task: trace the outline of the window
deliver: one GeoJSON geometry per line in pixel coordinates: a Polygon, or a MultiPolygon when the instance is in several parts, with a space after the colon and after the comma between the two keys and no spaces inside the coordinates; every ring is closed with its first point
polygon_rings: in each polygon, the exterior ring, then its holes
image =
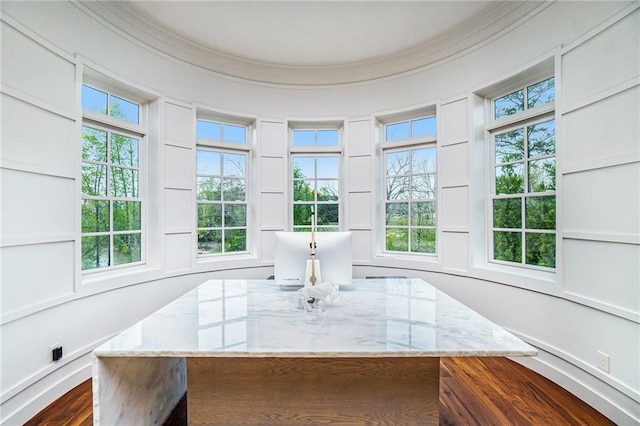
{"type": "Polygon", "coordinates": [[[383,184],[384,192],[383,214],[384,220],[384,251],[391,252],[422,254],[436,254],[437,172],[436,133],[436,116],[422,116],[412,120],[390,122],[383,125],[384,140],[382,146],[384,180],[383,184]]]}
{"type": "Polygon", "coordinates": [[[418,119],[385,125],[385,140],[388,142],[395,141],[423,136],[434,135],[436,134],[436,119],[434,115],[433,117],[420,118],[418,119]]]}
{"type": "Polygon", "coordinates": [[[198,140],[196,180],[197,216],[197,251],[199,255],[209,255],[244,252],[248,251],[248,189],[247,175],[249,154],[247,140],[247,126],[218,122],[198,118],[196,132],[198,140]],[[243,145],[243,150],[225,148],[220,142],[243,145]]]}
{"type": "Polygon", "coordinates": [[[521,88],[491,101],[493,120],[490,126],[492,152],[491,195],[491,233],[490,237],[491,259],[498,262],[515,263],[532,267],[556,268],[556,142],[553,112],[555,92],[554,77],[521,88]]]}
{"type": "Polygon", "coordinates": [[[83,84],[82,90],[83,124],[82,128],[81,231],[81,269],[87,271],[143,262],[143,218],[144,201],[141,193],[142,147],[146,135],[140,132],[141,113],[143,109],[142,105],[83,84]]]}
{"type": "Polygon", "coordinates": [[[246,126],[237,125],[201,119],[197,119],[197,124],[196,133],[198,138],[210,139],[218,141],[222,141],[242,144],[246,144],[247,140],[247,130],[246,126]]]}
{"type": "Polygon", "coordinates": [[[292,147],[291,162],[292,204],[292,217],[293,231],[311,231],[311,218],[315,213],[317,220],[317,231],[340,231],[340,179],[341,157],[340,130],[333,128],[328,129],[320,128],[312,129],[292,129],[291,134],[292,147]]]}

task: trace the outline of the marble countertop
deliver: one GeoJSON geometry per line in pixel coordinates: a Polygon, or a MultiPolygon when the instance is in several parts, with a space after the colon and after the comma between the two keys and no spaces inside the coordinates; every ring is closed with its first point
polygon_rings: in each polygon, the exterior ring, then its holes
{"type": "Polygon", "coordinates": [[[96,349],[93,354],[98,357],[352,357],[419,356],[423,357],[494,356],[536,356],[537,350],[489,320],[420,279],[393,279],[389,280],[354,280],[353,284],[340,286],[338,299],[323,310],[315,309],[311,312],[298,308],[296,291],[281,288],[272,281],[244,280],[209,280],[134,325],[96,349]]]}

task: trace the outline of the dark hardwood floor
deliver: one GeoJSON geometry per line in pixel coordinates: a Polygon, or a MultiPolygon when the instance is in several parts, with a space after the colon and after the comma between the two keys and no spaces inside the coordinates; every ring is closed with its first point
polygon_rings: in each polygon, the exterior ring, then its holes
{"type": "MultiPolygon", "coordinates": [[[[594,426],[615,424],[571,394],[540,375],[510,360],[502,358],[442,358],[440,373],[440,425],[480,425],[484,426],[523,425],[583,425],[594,426]]],[[[61,397],[28,422],[27,426],[43,425],[92,426],[92,395],[91,380],[87,380],[61,397]]],[[[183,398],[164,426],[186,425],[186,398],[183,398]]]]}

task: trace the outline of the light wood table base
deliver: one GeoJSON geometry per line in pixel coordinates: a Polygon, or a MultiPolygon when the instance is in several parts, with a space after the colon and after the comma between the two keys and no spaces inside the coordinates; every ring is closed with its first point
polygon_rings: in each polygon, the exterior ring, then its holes
{"type": "Polygon", "coordinates": [[[188,420],[190,425],[239,424],[246,425],[318,423],[325,424],[362,424],[366,423],[438,425],[439,416],[439,358],[388,357],[384,358],[215,358],[187,357],[187,394],[188,420]]]}

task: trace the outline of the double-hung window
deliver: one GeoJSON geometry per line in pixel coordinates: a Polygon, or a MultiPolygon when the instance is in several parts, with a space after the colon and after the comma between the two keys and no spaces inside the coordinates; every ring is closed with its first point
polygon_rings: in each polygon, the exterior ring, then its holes
{"type": "Polygon", "coordinates": [[[129,99],[127,95],[102,89],[97,85],[83,84],[82,89],[82,104],[83,114],[82,133],[81,210],[81,267],[83,271],[95,270],[142,263],[144,259],[144,232],[143,219],[145,204],[141,182],[144,169],[144,146],[147,134],[144,126],[145,108],[142,102],[129,99]]]}
{"type": "Polygon", "coordinates": [[[199,256],[232,253],[241,253],[249,251],[248,225],[249,221],[248,188],[248,176],[250,152],[249,135],[250,126],[243,124],[230,123],[208,118],[198,118],[196,124],[197,148],[196,157],[197,239],[197,251],[199,256]]]}
{"type": "Polygon", "coordinates": [[[519,265],[537,268],[556,268],[556,145],[554,111],[555,81],[551,76],[511,90],[506,94],[491,98],[491,119],[488,126],[491,158],[490,179],[490,259],[495,262],[519,265]]]}
{"type": "Polygon", "coordinates": [[[337,123],[326,127],[312,126],[293,127],[290,131],[291,175],[291,207],[292,227],[293,231],[310,231],[312,218],[315,214],[317,221],[317,231],[340,231],[340,176],[342,151],[341,136],[341,129],[337,123]]]}
{"type": "Polygon", "coordinates": [[[437,175],[436,126],[436,115],[425,115],[410,120],[396,121],[382,124],[382,144],[384,201],[383,205],[384,231],[384,252],[390,252],[420,254],[436,254],[437,175]]]}

